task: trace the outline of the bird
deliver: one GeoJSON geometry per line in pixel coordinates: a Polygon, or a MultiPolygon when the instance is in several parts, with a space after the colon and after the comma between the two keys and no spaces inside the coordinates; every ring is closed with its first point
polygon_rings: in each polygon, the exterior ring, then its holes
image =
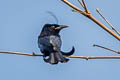
{"type": "Polygon", "coordinates": [[[60,31],[64,28],[65,28],[69,27],[65,25],[51,24],[45,24],[43,27],[41,32],[39,36],[38,37],[38,47],[39,47],[41,52],[43,55],[43,60],[47,63],[54,64],[58,64],[58,62],[65,63],[69,61],[69,59],[64,56],[68,56],[73,55],[73,54],[75,50],[74,46],[73,46],[71,51],[69,52],[65,52],[61,51],[61,44],[62,46],[61,36],[59,35],[60,31]]]}

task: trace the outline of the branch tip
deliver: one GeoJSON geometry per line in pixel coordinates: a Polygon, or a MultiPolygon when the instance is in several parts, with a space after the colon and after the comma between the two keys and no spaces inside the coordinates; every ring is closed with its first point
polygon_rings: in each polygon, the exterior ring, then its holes
{"type": "Polygon", "coordinates": [[[120,52],[118,51],[116,51],[112,49],[108,48],[98,45],[94,44],[94,47],[104,48],[103,49],[111,51],[115,53],[120,54],[120,52]]]}
{"type": "Polygon", "coordinates": [[[72,8],[72,12],[77,12],[77,10],[73,9],[72,8]]]}
{"type": "Polygon", "coordinates": [[[96,10],[97,12],[103,19],[112,29],[114,31],[120,36],[120,32],[118,32],[110,22],[110,21],[105,18],[102,14],[98,8],[96,10]]]}

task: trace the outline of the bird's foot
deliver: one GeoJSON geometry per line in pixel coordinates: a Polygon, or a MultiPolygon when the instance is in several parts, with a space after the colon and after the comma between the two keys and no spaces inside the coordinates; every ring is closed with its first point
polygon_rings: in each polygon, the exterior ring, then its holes
{"type": "Polygon", "coordinates": [[[43,60],[48,63],[49,63],[49,58],[47,56],[43,55],[43,60]]]}

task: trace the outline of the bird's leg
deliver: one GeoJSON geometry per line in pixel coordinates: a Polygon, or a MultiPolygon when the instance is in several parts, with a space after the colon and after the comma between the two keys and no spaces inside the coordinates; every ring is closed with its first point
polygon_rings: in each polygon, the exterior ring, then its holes
{"type": "Polygon", "coordinates": [[[51,45],[52,44],[54,52],[55,51],[57,51],[57,48],[53,41],[54,40],[50,40],[51,45]]]}

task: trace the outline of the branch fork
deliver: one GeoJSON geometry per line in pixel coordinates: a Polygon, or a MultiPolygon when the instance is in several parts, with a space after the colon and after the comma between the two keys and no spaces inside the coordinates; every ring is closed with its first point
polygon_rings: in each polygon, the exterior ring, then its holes
{"type": "Polygon", "coordinates": [[[111,35],[116,38],[116,39],[120,41],[120,36],[119,36],[113,32],[107,27],[99,21],[94,17],[92,16],[85,3],[84,0],[80,1],[82,0],[78,0],[78,1],[82,7],[83,7],[85,11],[83,11],[79,8],[71,3],[67,0],[60,0],[62,1],[72,8],[73,10],[74,11],[79,13],[85,16],[94,22],[106,31],[111,35]]]}

